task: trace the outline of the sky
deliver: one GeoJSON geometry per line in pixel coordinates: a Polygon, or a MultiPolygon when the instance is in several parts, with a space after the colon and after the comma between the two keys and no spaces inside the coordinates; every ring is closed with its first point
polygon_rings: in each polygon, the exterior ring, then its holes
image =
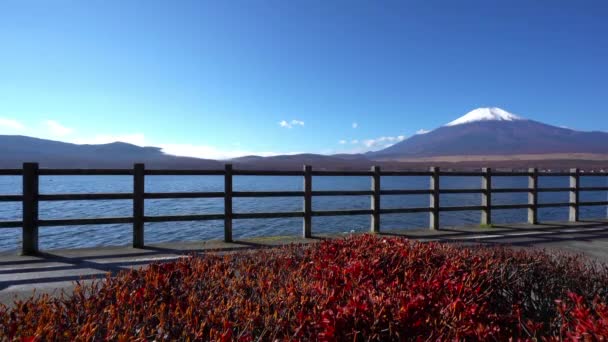
{"type": "Polygon", "coordinates": [[[105,143],[116,141],[159,147],[172,154],[218,159],[254,154],[265,155],[296,153],[358,153],[381,148],[420,133],[439,127],[478,107],[499,107],[526,118],[577,130],[608,130],[608,1],[511,0],[481,1],[326,1],[86,0],[0,0],[0,134],[18,134],[76,143],[105,143]]]}

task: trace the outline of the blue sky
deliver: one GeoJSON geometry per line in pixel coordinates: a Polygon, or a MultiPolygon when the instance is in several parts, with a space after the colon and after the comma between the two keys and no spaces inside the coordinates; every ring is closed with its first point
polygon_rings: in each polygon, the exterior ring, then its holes
{"type": "Polygon", "coordinates": [[[442,125],[477,107],[496,106],[527,118],[579,130],[608,130],[608,2],[602,1],[188,1],[1,0],[0,5],[0,134],[21,134],[79,143],[101,143],[116,140],[163,147],[170,153],[222,159],[245,154],[360,152],[376,148],[442,125]]]}

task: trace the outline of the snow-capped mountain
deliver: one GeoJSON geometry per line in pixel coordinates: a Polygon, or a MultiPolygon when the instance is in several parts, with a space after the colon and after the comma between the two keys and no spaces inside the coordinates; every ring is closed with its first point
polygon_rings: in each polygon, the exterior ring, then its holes
{"type": "Polygon", "coordinates": [[[367,154],[373,158],[397,159],[401,158],[470,155],[500,155],[574,153],[593,153],[608,154],[608,133],[602,132],[584,132],[558,127],[527,119],[498,108],[478,108],[445,125],[425,134],[416,135],[383,150],[367,154]]]}
{"type": "Polygon", "coordinates": [[[490,107],[488,108],[478,108],[473,110],[461,117],[445,125],[448,126],[452,126],[474,122],[481,121],[505,121],[526,120],[518,116],[508,112],[500,108],[494,107],[490,107]]]}

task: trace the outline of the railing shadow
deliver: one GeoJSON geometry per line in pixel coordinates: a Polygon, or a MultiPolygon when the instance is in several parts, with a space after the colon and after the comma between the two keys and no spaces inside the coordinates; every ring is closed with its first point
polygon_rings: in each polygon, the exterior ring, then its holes
{"type": "MultiPolygon", "coordinates": [[[[0,262],[0,291],[12,286],[21,285],[34,285],[48,283],[69,282],[102,278],[109,274],[114,275],[122,271],[145,266],[154,263],[171,262],[188,255],[212,253],[230,253],[238,251],[255,250],[271,248],[281,245],[281,241],[261,242],[238,240],[231,243],[204,248],[173,248],[169,246],[148,246],[143,249],[116,249],[78,255],[77,251],[41,253],[34,257],[13,257],[13,260],[0,262]]],[[[414,234],[406,231],[380,232],[379,236],[396,236],[409,238],[413,240],[429,240],[453,243],[478,244],[484,245],[535,246],[543,247],[549,244],[557,247],[566,246],[573,241],[592,241],[603,240],[607,242],[605,254],[608,260],[608,222],[600,221],[585,221],[574,224],[545,223],[532,226],[528,225],[495,225],[491,228],[445,228],[438,231],[414,234]]],[[[329,236],[315,236],[305,241],[314,242],[333,238],[329,236]]],[[[289,240],[286,242],[301,243],[306,240],[289,240]]]]}
{"type": "Polygon", "coordinates": [[[421,234],[419,233],[413,234],[406,229],[383,232],[378,233],[381,235],[403,237],[411,239],[451,239],[459,236],[464,237],[489,234],[516,233],[526,231],[540,231],[545,232],[556,231],[560,231],[564,229],[579,229],[583,231],[586,229],[592,229],[602,227],[608,227],[608,222],[604,221],[581,221],[574,223],[540,223],[533,225],[522,223],[521,225],[513,224],[495,224],[490,227],[484,228],[476,226],[471,226],[463,228],[453,227],[447,227],[434,231],[429,230],[427,234],[421,234]]]}
{"type": "Polygon", "coordinates": [[[473,232],[469,230],[451,229],[442,229],[441,232],[446,231],[450,233],[444,234],[440,233],[421,235],[415,235],[404,233],[383,233],[383,235],[401,236],[415,240],[437,241],[448,243],[483,245],[500,245],[516,247],[562,248],[581,253],[586,253],[590,251],[579,247],[572,246],[572,242],[596,242],[600,240],[606,241],[606,246],[595,247],[595,254],[608,262],[608,224],[604,222],[584,222],[580,224],[543,224],[529,227],[495,226],[496,230],[490,228],[473,232]]]}
{"type": "MultiPolygon", "coordinates": [[[[199,255],[213,253],[230,253],[239,251],[256,250],[277,247],[280,243],[272,242],[268,243],[240,240],[236,240],[230,244],[223,243],[219,246],[194,248],[174,248],[163,246],[150,245],[140,249],[131,249],[127,247],[123,249],[114,249],[115,253],[111,250],[98,253],[84,253],[80,257],[77,250],[72,250],[64,254],[60,252],[42,252],[34,256],[21,257],[15,256],[10,258],[14,260],[0,262],[0,291],[14,285],[31,285],[47,283],[97,279],[104,278],[107,274],[115,275],[121,272],[155,263],[170,262],[191,255],[199,255]],[[30,276],[36,272],[40,276],[30,276]],[[20,261],[19,258],[28,258],[20,261]],[[107,259],[119,259],[113,261],[107,259]]],[[[325,239],[325,237],[313,237],[308,241],[325,239]]],[[[301,243],[305,240],[293,240],[293,243],[301,243]]]]}

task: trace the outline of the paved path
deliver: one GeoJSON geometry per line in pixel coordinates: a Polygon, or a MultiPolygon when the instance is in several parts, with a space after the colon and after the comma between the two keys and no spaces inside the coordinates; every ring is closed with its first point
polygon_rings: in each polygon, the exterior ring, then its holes
{"type": "MultiPolygon", "coordinates": [[[[30,297],[35,289],[37,294],[44,293],[58,294],[63,290],[70,291],[74,281],[95,277],[102,277],[109,272],[114,273],[126,269],[145,266],[153,262],[174,260],[190,253],[228,253],[244,249],[263,248],[292,243],[313,243],[325,238],[339,237],[335,235],[306,240],[296,237],[279,237],[250,239],[229,243],[217,241],[160,244],[141,249],[119,247],[49,251],[36,257],[0,254],[0,303],[10,304],[15,300],[30,297]]],[[[437,231],[425,229],[389,231],[379,234],[383,236],[401,236],[424,241],[438,241],[481,244],[508,244],[519,248],[532,247],[546,248],[576,253],[582,253],[608,264],[608,220],[595,220],[578,223],[551,223],[535,225],[496,225],[491,228],[468,227],[447,228],[437,231]]]]}

